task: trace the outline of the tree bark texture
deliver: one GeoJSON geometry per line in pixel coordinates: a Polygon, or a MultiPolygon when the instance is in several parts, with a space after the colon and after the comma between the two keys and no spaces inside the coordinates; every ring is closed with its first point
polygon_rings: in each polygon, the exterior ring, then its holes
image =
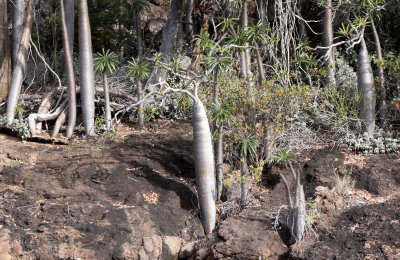
{"type": "Polygon", "coordinates": [[[79,3],[79,50],[80,72],[81,98],[83,121],[85,132],[87,136],[94,136],[94,118],[95,114],[94,97],[94,71],[93,66],[92,47],[90,25],[89,20],[87,0],[80,0],[79,3]]]}
{"type": "Polygon", "coordinates": [[[20,47],[23,29],[24,11],[24,0],[14,0],[13,3],[14,3],[13,8],[13,19],[12,40],[12,55],[13,67],[15,67],[17,63],[18,52],[20,47]]]}
{"type": "Polygon", "coordinates": [[[221,125],[217,131],[219,132],[218,138],[214,145],[215,149],[216,159],[216,184],[217,196],[217,200],[221,199],[223,184],[223,132],[222,134],[223,129],[223,125],[221,125]]]}
{"type": "Polygon", "coordinates": [[[137,47],[137,53],[139,58],[142,59],[143,55],[143,43],[142,34],[141,23],[141,19],[139,11],[135,8],[133,8],[135,24],[136,33],[137,47]]]}
{"type": "MultiPolygon", "coordinates": [[[[181,19],[183,4],[183,0],[171,0],[170,9],[166,24],[163,30],[162,37],[162,43],[160,47],[160,51],[162,54],[162,62],[169,64],[173,51],[175,35],[176,35],[178,21],[182,20],[181,19]]],[[[166,76],[166,70],[159,68],[157,68],[152,70],[151,74],[147,82],[147,86],[153,85],[163,81],[166,76]]]]}
{"type": "MultiPolygon", "coordinates": [[[[251,67],[251,55],[250,44],[251,43],[247,42],[245,44],[245,52],[244,50],[245,62],[247,71],[246,73],[247,77],[251,77],[252,76],[251,67]]],[[[243,3],[242,23],[243,28],[249,27],[248,26],[248,5],[247,0],[245,0],[243,3]]]]}
{"type": "Polygon", "coordinates": [[[248,172],[247,159],[244,157],[242,157],[241,160],[241,203],[242,207],[244,207],[248,205],[249,201],[249,194],[248,190],[249,186],[248,177],[248,172]]]}
{"type": "Polygon", "coordinates": [[[7,8],[7,0],[0,0],[0,101],[1,101],[7,98],[8,94],[9,87],[11,79],[12,68],[11,65],[11,59],[10,46],[8,32],[7,27],[8,29],[7,8]]]}
{"type": "Polygon", "coordinates": [[[256,40],[255,43],[256,52],[257,60],[257,64],[259,73],[259,77],[260,85],[261,87],[262,85],[265,81],[266,80],[264,66],[263,61],[261,53],[261,50],[256,40]]]}
{"type": "Polygon", "coordinates": [[[186,2],[185,21],[186,22],[185,25],[186,36],[189,43],[193,40],[193,22],[192,18],[193,6],[193,0],[187,0],[186,2]]]}
{"type": "MultiPolygon", "coordinates": [[[[71,26],[68,22],[66,8],[69,3],[65,4],[72,1],[68,0],[61,0],[61,23],[63,39],[63,44],[65,56],[65,70],[67,78],[68,96],[68,124],[66,134],[66,138],[71,138],[73,134],[73,129],[76,123],[76,92],[74,72],[73,65],[73,56],[71,47],[73,47],[73,40],[72,43],[70,37],[73,36],[73,28],[71,33],[69,26],[71,26]]],[[[72,28],[74,24],[72,23],[72,28]]],[[[73,6],[73,0],[72,3],[73,6]]],[[[71,12],[71,10],[68,11],[71,12]]]]}
{"type": "Polygon", "coordinates": [[[360,109],[360,113],[362,121],[362,132],[367,133],[368,137],[372,137],[374,133],[375,127],[375,110],[376,100],[374,80],[373,73],[366,44],[364,38],[361,39],[359,54],[358,57],[358,69],[357,73],[358,81],[358,89],[361,95],[360,109]]]}
{"type": "Polygon", "coordinates": [[[111,127],[111,114],[110,101],[109,90],[108,81],[107,72],[106,69],[103,73],[104,91],[105,105],[105,109],[106,123],[106,127],[107,131],[110,131],[111,127]]]}
{"type": "Polygon", "coordinates": [[[215,203],[216,199],[214,162],[213,149],[210,130],[206,112],[204,106],[200,100],[197,97],[194,101],[193,110],[193,124],[194,146],[195,169],[196,173],[196,179],[202,222],[206,234],[210,234],[213,230],[215,226],[216,216],[216,207],[215,203]]]}
{"type": "Polygon", "coordinates": [[[12,76],[11,82],[10,89],[7,101],[7,109],[6,116],[7,124],[12,124],[15,114],[15,109],[17,106],[20,93],[24,78],[26,66],[29,47],[29,43],[31,34],[32,21],[33,11],[33,7],[32,0],[28,0],[26,6],[25,15],[23,25],[23,31],[19,50],[18,51],[17,59],[12,76]]]}
{"type": "MultiPolygon", "coordinates": [[[[326,6],[325,5],[324,20],[324,45],[327,47],[333,44],[333,28],[332,21],[333,23],[332,9],[332,0],[328,0],[326,6]]],[[[335,70],[335,62],[334,51],[333,48],[329,56],[326,61],[326,70],[327,84],[333,86],[331,87],[336,87],[335,70]]]]}
{"type": "Polygon", "coordinates": [[[74,19],[75,17],[74,0],[64,0],[64,5],[63,5],[65,12],[65,16],[66,26],[68,34],[68,41],[70,48],[71,56],[73,57],[74,34],[74,19]]]}
{"type": "MultiPolygon", "coordinates": [[[[383,67],[384,66],[380,63],[378,66],[379,87],[380,101],[379,107],[380,123],[381,127],[385,129],[387,126],[386,116],[387,112],[386,90],[385,81],[385,77],[383,67]]],[[[373,19],[371,25],[372,29],[375,43],[376,47],[377,57],[378,60],[383,60],[382,50],[380,41],[378,33],[375,25],[373,19]]]]}

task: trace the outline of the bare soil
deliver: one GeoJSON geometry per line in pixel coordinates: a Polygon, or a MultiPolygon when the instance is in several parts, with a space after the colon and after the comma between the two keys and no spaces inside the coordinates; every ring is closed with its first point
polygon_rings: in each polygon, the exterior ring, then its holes
{"type": "MultiPolygon", "coordinates": [[[[279,177],[279,172],[291,176],[283,166],[275,166],[264,172],[263,182],[252,187],[252,204],[241,212],[220,221],[213,238],[205,238],[198,215],[192,147],[192,130],[190,122],[180,121],[158,121],[143,131],[126,126],[121,128],[119,135],[113,138],[77,139],[69,145],[22,142],[15,138],[0,133],[0,254],[7,252],[10,259],[123,259],[136,259],[143,244],[143,238],[153,236],[182,236],[185,243],[197,240],[195,251],[191,257],[214,259],[337,259],[400,259],[400,154],[374,155],[361,155],[349,154],[345,150],[321,147],[295,155],[307,196],[313,199],[318,207],[304,241],[292,246],[285,222],[285,202],[284,187],[279,177]],[[350,176],[356,186],[341,190],[337,183],[346,176],[350,176]],[[318,186],[326,187],[323,192],[315,192],[318,186]]],[[[219,205],[219,209],[226,207],[227,203],[219,205]]]]}

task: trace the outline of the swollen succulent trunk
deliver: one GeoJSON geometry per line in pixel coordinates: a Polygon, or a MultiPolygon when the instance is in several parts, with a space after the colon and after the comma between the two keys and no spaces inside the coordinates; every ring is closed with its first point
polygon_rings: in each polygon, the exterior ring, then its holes
{"type": "Polygon", "coordinates": [[[194,145],[195,168],[196,174],[196,179],[202,222],[206,234],[210,234],[213,230],[215,226],[216,214],[216,207],[215,203],[216,199],[213,150],[210,129],[205,109],[200,99],[196,98],[194,101],[193,112],[193,123],[194,145]]]}
{"type": "Polygon", "coordinates": [[[243,208],[248,205],[249,201],[249,191],[248,193],[249,184],[247,175],[248,169],[247,165],[247,161],[246,157],[243,157],[241,160],[241,204],[243,208]]]}
{"type": "Polygon", "coordinates": [[[81,98],[83,118],[83,123],[85,128],[85,132],[87,136],[94,136],[94,117],[95,113],[94,98],[94,73],[93,64],[92,49],[91,36],[90,25],[89,21],[87,0],[80,0],[79,3],[79,50],[80,72],[81,98]]]}
{"type": "Polygon", "coordinates": [[[361,95],[360,110],[361,117],[362,121],[362,131],[368,134],[369,139],[373,136],[375,129],[375,110],[376,100],[374,80],[373,73],[366,44],[364,38],[361,39],[359,54],[358,57],[358,69],[357,73],[358,81],[358,89],[361,95]]]}
{"type": "Polygon", "coordinates": [[[10,88],[10,90],[7,101],[7,109],[6,116],[7,124],[12,124],[15,114],[15,109],[18,103],[19,96],[23,82],[27,60],[31,32],[32,22],[32,13],[33,11],[32,0],[28,0],[26,6],[25,16],[23,26],[23,31],[20,46],[18,52],[17,58],[12,77],[10,88]]]}
{"type": "Polygon", "coordinates": [[[291,199],[290,187],[285,177],[281,173],[280,176],[284,182],[286,193],[288,208],[288,227],[290,231],[292,238],[293,243],[298,243],[302,238],[304,234],[305,228],[305,219],[306,215],[305,204],[305,198],[303,186],[300,182],[300,175],[299,171],[295,171],[289,161],[290,168],[293,174],[295,182],[295,198],[294,203],[291,199]]]}

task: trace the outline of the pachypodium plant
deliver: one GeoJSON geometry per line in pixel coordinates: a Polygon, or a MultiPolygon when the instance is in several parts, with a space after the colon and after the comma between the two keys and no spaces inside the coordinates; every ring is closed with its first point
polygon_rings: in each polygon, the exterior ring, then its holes
{"type": "MultiPolygon", "coordinates": [[[[149,77],[150,71],[147,63],[146,63],[138,58],[139,59],[132,58],[132,60],[128,62],[128,63],[127,67],[129,71],[127,75],[136,80],[138,100],[141,100],[143,97],[143,91],[141,82],[148,77],[149,77]]],[[[139,118],[138,122],[141,127],[143,127],[145,119],[143,109],[145,104],[141,103],[140,103],[138,109],[139,107],[139,111],[138,114],[139,118]]]]}
{"type": "Polygon", "coordinates": [[[118,59],[115,53],[111,52],[110,50],[106,50],[102,49],[102,53],[99,53],[99,52],[95,54],[94,63],[95,69],[101,73],[102,73],[103,79],[104,90],[105,106],[106,127],[107,131],[111,131],[111,115],[110,100],[109,93],[108,78],[107,74],[112,74],[116,69],[116,67],[118,63],[118,59]]]}
{"type": "Polygon", "coordinates": [[[248,158],[254,158],[256,155],[256,149],[259,144],[259,142],[256,135],[248,134],[244,133],[236,134],[236,149],[239,151],[241,164],[241,203],[242,207],[248,206],[249,200],[249,189],[248,166],[248,158]]]}
{"type": "Polygon", "coordinates": [[[223,184],[223,166],[222,168],[223,162],[223,131],[224,125],[228,125],[232,124],[235,119],[233,113],[234,111],[232,106],[227,102],[223,102],[222,104],[216,103],[213,104],[212,117],[212,122],[215,128],[214,132],[215,140],[214,144],[215,148],[216,166],[216,182],[217,196],[217,200],[220,200],[222,192],[223,184]]]}

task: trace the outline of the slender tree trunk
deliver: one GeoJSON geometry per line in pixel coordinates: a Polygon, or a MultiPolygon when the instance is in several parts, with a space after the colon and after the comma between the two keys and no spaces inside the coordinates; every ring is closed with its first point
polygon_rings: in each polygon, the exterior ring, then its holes
{"type": "Polygon", "coordinates": [[[248,178],[248,174],[247,159],[244,157],[242,157],[241,160],[241,201],[242,207],[244,207],[248,205],[249,201],[249,195],[248,191],[249,185],[248,178]]]}
{"type": "MultiPolygon", "coordinates": [[[[380,120],[380,124],[383,129],[387,129],[387,125],[386,117],[387,111],[386,94],[385,77],[384,72],[382,64],[378,65],[379,88],[380,97],[381,97],[379,108],[380,120]]],[[[377,59],[379,60],[383,60],[381,45],[378,33],[374,23],[373,19],[371,19],[372,23],[371,23],[376,47],[377,55],[377,59]]]]}
{"type": "Polygon", "coordinates": [[[257,59],[257,63],[258,67],[259,75],[260,86],[263,86],[262,85],[265,81],[266,80],[264,66],[263,61],[260,48],[256,40],[255,42],[256,53],[257,59]]]}
{"type": "Polygon", "coordinates": [[[64,8],[66,17],[65,18],[66,22],[66,26],[68,34],[68,41],[70,48],[71,56],[73,57],[74,34],[74,21],[75,15],[74,0],[64,0],[64,8]]]}
{"type": "Polygon", "coordinates": [[[143,43],[142,34],[141,23],[141,19],[139,11],[135,8],[133,8],[135,24],[136,33],[137,47],[137,53],[139,58],[142,59],[143,55],[143,43]]]}
{"type": "Polygon", "coordinates": [[[14,3],[13,14],[13,20],[12,41],[12,56],[13,68],[15,68],[17,61],[18,53],[21,42],[22,34],[23,30],[24,10],[24,0],[14,0],[13,3],[14,3]]]}
{"type": "MultiPolygon", "coordinates": [[[[105,108],[106,120],[106,125],[107,131],[110,131],[111,127],[111,112],[110,103],[109,90],[107,74],[106,69],[103,73],[104,90],[105,104],[105,108]]],[[[139,99],[140,100],[141,100],[140,96],[139,99]]]]}
{"type": "MultiPolygon", "coordinates": [[[[247,77],[251,77],[252,76],[251,67],[251,56],[250,43],[246,41],[245,46],[246,48],[244,52],[246,68],[247,70],[246,75],[247,73],[247,77]]],[[[242,25],[244,29],[245,28],[248,27],[248,5],[247,0],[245,0],[243,3],[242,25]]]]}
{"type": "Polygon", "coordinates": [[[266,10],[265,0],[257,0],[257,5],[259,17],[260,20],[265,23],[267,21],[266,10]]]}
{"type": "Polygon", "coordinates": [[[215,149],[216,157],[216,182],[217,196],[217,200],[221,199],[223,184],[223,156],[223,132],[222,134],[223,129],[223,125],[221,125],[217,131],[218,131],[218,138],[214,145],[215,149]]]}
{"type": "MultiPolygon", "coordinates": [[[[66,133],[66,137],[70,139],[72,137],[74,128],[76,123],[76,92],[74,72],[73,63],[73,58],[72,51],[71,47],[73,47],[73,41],[71,41],[70,37],[73,36],[73,28],[72,30],[67,26],[71,26],[71,24],[68,25],[67,21],[67,15],[66,8],[69,3],[66,2],[74,2],[69,0],[61,0],[61,23],[63,39],[63,44],[65,56],[65,70],[67,78],[68,96],[68,124],[66,133]]],[[[71,12],[71,10],[68,11],[71,12]]]]}
{"type": "Polygon", "coordinates": [[[359,54],[358,57],[358,69],[357,73],[358,81],[358,89],[361,94],[360,111],[361,116],[363,124],[362,127],[362,131],[367,133],[370,138],[373,136],[375,128],[375,110],[376,100],[374,80],[373,73],[366,44],[364,38],[361,39],[359,54]]]}
{"type": "MultiPolygon", "coordinates": [[[[332,8],[332,0],[327,0],[327,3],[325,8],[324,19],[324,46],[328,46],[332,45],[333,41],[333,28],[332,21],[333,23],[332,8]]],[[[334,51],[333,48],[331,53],[326,61],[327,83],[333,87],[336,87],[335,70],[335,62],[334,51]]]]}
{"type": "Polygon", "coordinates": [[[201,215],[203,226],[207,235],[211,233],[215,227],[216,213],[216,208],[215,203],[216,199],[214,161],[213,150],[210,130],[206,112],[204,106],[200,100],[197,97],[194,101],[193,110],[193,124],[194,146],[195,169],[196,173],[196,179],[201,215]]]}
{"type": "MultiPolygon", "coordinates": [[[[174,42],[175,37],[177,29],[177,24],[179,20],[180,22],[181,17],[183,4],[183,0],[171,0],[170,9],[168,17],[167,22],[163,30],[162,37],[162,43],[160,47],[160,51],[162,54],[162,62],[169,63],[173,52],[174,42]]],[[[157,68],[152,70],[151,74],[147,82],[147,86],[153,85],[163,81],[166,76],[165,69],[157,68]]]]}
{"type": "Polygon", "coordinates": [[[28,54],[29,44],[31,33],[32,21],[33,11],[32,0],[27,0],[26,8],[23,26],[23,32],[20,47],[18,53],[16,64],[13,73],[11,83],[10,90],[7,101],[7,109],[6,116],[7,124],[12,124],[15,114],[15,109],[17,105],[21,89],[23,83],[28,54]]]}
{"type": "MultiPolygon", "coordinates": [[[[139,104],[138,109],[139,107],[138,116],[138,122],[139,126],[143,127],[144,125],[144,113],[143,108],[144,110],[144,106],[143,102],[139,104]]],[[[142,81],[137,77],[136,78],[137,88],[138,100],[140,100],[144,97],[142,81]]]]}
{"type": "Polygon", "coordinates": [[[9,39],[8,32],[7,27],[8,29],[7,8],[7,0],[0,0],[0,101],[1,101],[7,98],[11,79],[12,68],[11,65],[11,57],[9,39]]]}
{"type": "Polygon", "coordinates": [[[94,136],[94,118],[95,114],[94,99],[94,72],[93,65],[92,48],[91,35],[88,11],[87,0],[79,0],[79,54],[80,66],[81,98],[83,119],[83,123],[85,128],[85,132],[87,136],[94,136]]]}
{"type": "Polygon", "coordinates": [[[193,0],[187,0],[186,2],[185,21],[186,22],[185,25],[186,36],[189,43],[190,44],[193,39],[193,22],[192,18],[193,4],[193,0]]]}
{"type": "MultiPolygon", "coordinates": [[[[219,125],[218,127],[215,123],[214,127],[214,131],[218,131],[218,138],[214,144],[214,149],[216,160],[216,184],[217,196],[217,200],[220,200],[222,194],[223,182],[223,158],[224,154],[223,147],[223,124],[219,125]]],[[[218,73],[215,77],[214,88],[214,95],[213,99],[215,104],[219,104],[219,96],[218,77],[218,73]]]]}
{"type": "MultiPolygon", "coordinates": [[[[141,19],[140,14],[134,7],[134,13],[136,25],[137,45],[137,50],[139,59],[142,60],[143,58],[143,42],[142,38],[141,19]]],[[[139,107],[138,116],[138,123],[142,128],[144,125],[144,110],[143,112],[144,104],[140,103],[138,109],[139,107]]],[[[142,82],[137,76],[136,79],[138,99],[140,101],[143,97],[143,87],[142,82]]]]}

